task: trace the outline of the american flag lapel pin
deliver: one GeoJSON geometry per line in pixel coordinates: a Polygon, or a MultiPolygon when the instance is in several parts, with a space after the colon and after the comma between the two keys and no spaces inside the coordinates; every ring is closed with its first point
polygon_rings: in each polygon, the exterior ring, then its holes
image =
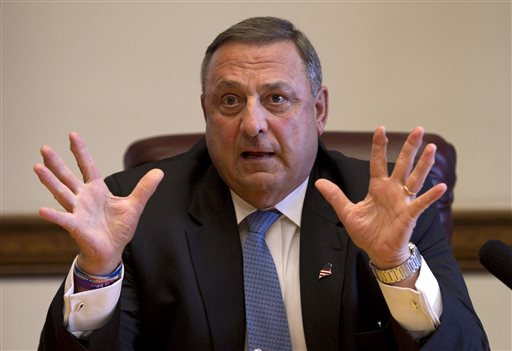
{"type": "Polygon", "coordinates": [[[330,263],[326,263],[322,269],[321,269],[318,277],[319,281],[321,279],[329,276],[332,275],[332,264],[330,263]]]}

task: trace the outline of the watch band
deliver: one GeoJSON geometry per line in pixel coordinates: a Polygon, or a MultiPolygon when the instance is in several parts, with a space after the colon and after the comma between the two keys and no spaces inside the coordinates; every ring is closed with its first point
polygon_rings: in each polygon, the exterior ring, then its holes
{"type": "Polygon", "coordinates": [[[411,254],[411,255],[405,262],[398,266],[390,269],[382,270],[374,266],[370,260],[370,266],[374,274],[379,281],[386,284],[390,284],[399,282],[413,275],[418,271],[421,266],[421,256],[418,249],[412,242],[408,244],[411,254]]]}

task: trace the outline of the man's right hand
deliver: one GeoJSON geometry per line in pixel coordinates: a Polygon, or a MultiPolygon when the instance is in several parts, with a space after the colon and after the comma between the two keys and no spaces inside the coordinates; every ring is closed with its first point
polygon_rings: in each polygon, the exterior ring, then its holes
{"type": "Polygon", "coordinates": [[[120,263],[124,248],[131,240],[143,209],[145,205],[156,189],[163,177],[163,172],[158,169],[151,170],[141,179],[131,194],[126,197],[117,197],[111,194],[99,172],[94,161],[88,151],[86,146],[77,133],[71,133],[69,137],[71,150],[77,162],[83,177],[83,181],[78,178],[51,147],[47,146],[40,147],[44,163],[35,165],[34,170],[40,180],[53,195],[66,211],[60,211],[49,208],[42,208],[38,211],[41,217],[64,228],[77,243],[80,250],[77,263],[82,270],[92,275],[104,275],[113,272],[120,263]]]}

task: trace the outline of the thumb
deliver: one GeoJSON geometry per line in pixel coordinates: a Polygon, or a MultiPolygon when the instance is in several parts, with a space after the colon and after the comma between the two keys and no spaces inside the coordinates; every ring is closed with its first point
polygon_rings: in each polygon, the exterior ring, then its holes
{"type": "Polygon", "coordinates": [[[147,202],[152,195],[163,178],[164,174],[162,170],[158,169],[153,169],[148,172],[141,178],[136,186],[132,192],[130,196],[135,203],[143,208],[147,202]]]}
{"type": "Polygon", "coordinates": [[[319,179],[314,183],[317,189],[331,206],[333,207],[338,217],[343,221],[344,215],[348,207],[348,206],[352,204],[343,192],[337,185],[330,181],[326,179],[319,179]]]}

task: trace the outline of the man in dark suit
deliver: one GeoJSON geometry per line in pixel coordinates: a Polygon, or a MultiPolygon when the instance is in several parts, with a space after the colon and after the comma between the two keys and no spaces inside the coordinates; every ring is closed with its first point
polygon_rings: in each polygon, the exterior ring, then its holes
{"type": "MultiPolygon", "coordinates": [[[[426,177],[434,161],[435,145],[428,145],[414,167],[413,160],[421,144],[423,129],[412,130],[390,175],[386,158],[386,135],[381,126],[375,132],[370,163],[357,160],[324,149],[318,140],[327,122],[328,94],[322,83],[320,62],[308,39],[289,22],[275,18],[250,18],[221,33],[208,48],[202,65],[202,103],[206,124],[206,137],[185,154],[113,175],[103,181],[82,140],[74,132],[70,136],[71,146],[85,181],[78,180],[51,147],[42,147],[44,165],[35,165],[35,172],[66,211],[61,212],[46,208],[39,210],[42,217],[67,229],[81,250],[66,280],[53,301],[41,337],[40,350],[66,350],[229,350],[258,349],[331,350],[384,349],[479,350],[488,348],[486,336],[473,309],[461,275],[441,227],[434,203],[446,191],[444,183],[432,187],[426,177]],[[280,303],[285,312],[285,347],[260,347],[253,337],[253,328],[272,339],[275,331],[267,325],[253,327],[247,280],[246,245],[253,230],[247,218],[255,210],[279,210],[279,218],[271,225],[264,238],[276,272],[280,303]]],[[[266,311],[270,301],[259,301],[257,310],[266,311]]]]}

